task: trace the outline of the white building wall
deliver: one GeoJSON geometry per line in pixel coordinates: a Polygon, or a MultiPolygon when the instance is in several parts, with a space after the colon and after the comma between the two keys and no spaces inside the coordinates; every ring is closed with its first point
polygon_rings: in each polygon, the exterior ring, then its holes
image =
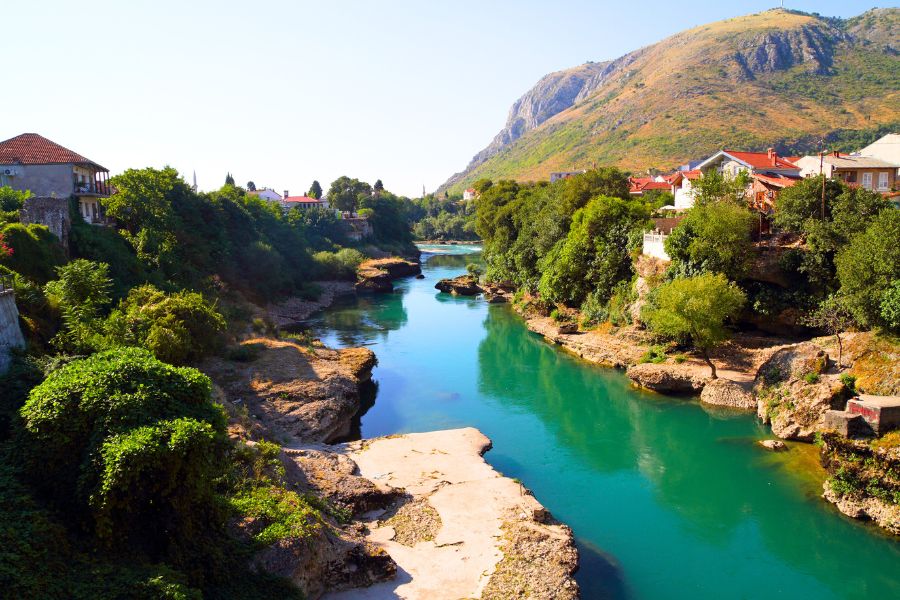
{"type": "Polygon", "coordinates": [[[670,258],[664,248],[664,241],[669,236],[659,233],[646,232],[643,237],[643,242],[642,253],[645,255],[654,257],[666,261],[670,261],[670,258]]]}
{"type": "Polygon", "coordinates": [[[677,210],[686,210],[692,208],[694,204],[694,189],[689,179],[683,179],[680,187],[675,188],[674,199],[674,205],[677,210]]]}

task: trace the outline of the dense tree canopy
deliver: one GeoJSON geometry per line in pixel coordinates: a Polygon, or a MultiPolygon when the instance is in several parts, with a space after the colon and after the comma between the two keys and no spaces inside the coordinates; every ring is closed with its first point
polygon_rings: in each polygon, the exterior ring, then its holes
{"type": "Polygon", "coordinates": [[[755,218],[746,207],[724,202],[698,205],[689,210],[687,216],[672,232],[665,241],[665,251],[671,258],[676,272],[691,274],[703,272],[722,273],[733,280],[739,280],[746,274],[753,256],[753,245],[752,234],[755,218]]]}

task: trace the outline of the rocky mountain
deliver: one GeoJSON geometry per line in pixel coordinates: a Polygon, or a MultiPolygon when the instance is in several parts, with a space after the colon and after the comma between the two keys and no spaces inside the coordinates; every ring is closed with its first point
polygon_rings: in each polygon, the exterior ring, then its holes
{"type": "Polygon", "coordinates": [[[760,150],[773,145],[783,153],[816,149],[822,138],[835,145],[857,143],[890,128],[900,128],[900,8],[874,9],[850,20],[834,19],[779,9],[713,23],[688,30],[609,62],[589,63],[545,76],[512,106],[505,126],[485,149],[476,154],[466,169],[450,178],[441,188],[458,191],[481,177],[533,180],[546,178],[551,171],[589,168],[592,164],[615,165],[629,169],[670,168],[729,146],[760,150]]]}

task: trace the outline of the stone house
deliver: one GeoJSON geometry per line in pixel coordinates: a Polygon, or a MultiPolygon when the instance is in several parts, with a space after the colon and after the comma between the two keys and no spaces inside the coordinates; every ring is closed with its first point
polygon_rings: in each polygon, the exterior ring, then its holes
{"type": "Polygon", "coordinates": [[[796,164],[801,167],[801,176],[806,177],[814,177],[822,173],[830,179],[839,179],[851,185],[859,186],[865,189],[885,193],[895,189],[897,182],[897,172],[900,165],[888,162],[879,158],[857,154],[845,154],[834,151],[826,154],[805,156],[797,160],[796,164]]]}
{"type": "Polygon", "coordinates": [[[26,133],[0,142],[0,186],[9,186],[17,190],[28,191],[39,197],[69,198],[74,195],[78,200],[80,213],[87,223],[99,224],[105,221],[100,199],[109,196],[110,192],[108,169],[50,140],[34,133],[26,133]]]}
{"type": "Polygon", "coordinates": [[[579,171],[561,172],[552,172],[550,175],[550,183],[552,183],[562,179],[566,179],[574,176],[586,173],[586,170],[577,170],[579,171]]]}

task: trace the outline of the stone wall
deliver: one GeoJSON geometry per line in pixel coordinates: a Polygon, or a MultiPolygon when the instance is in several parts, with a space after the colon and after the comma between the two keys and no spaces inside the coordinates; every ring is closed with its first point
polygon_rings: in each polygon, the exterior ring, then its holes
{"type": "Polygon", "coordinates": [[[20,219],[23,224],[39,224],[47,226],[50,231],[59,238],[64,248],[68,248],[69,234],[71,227],[71,216],[69,210],[69,197],[64,198],[50,197],[32,197],[25,200],[24,205],[20,212],[20,219]]]}
{"type": "Polygon", "coordinates": [[[25,347],[25,341],[19,325],[18,312],[15,302],[15,298],[12,290],[0,288],[0,374],[6,373],[10,359],[10,351],[14,348],[21,348],[25,347]]]}

